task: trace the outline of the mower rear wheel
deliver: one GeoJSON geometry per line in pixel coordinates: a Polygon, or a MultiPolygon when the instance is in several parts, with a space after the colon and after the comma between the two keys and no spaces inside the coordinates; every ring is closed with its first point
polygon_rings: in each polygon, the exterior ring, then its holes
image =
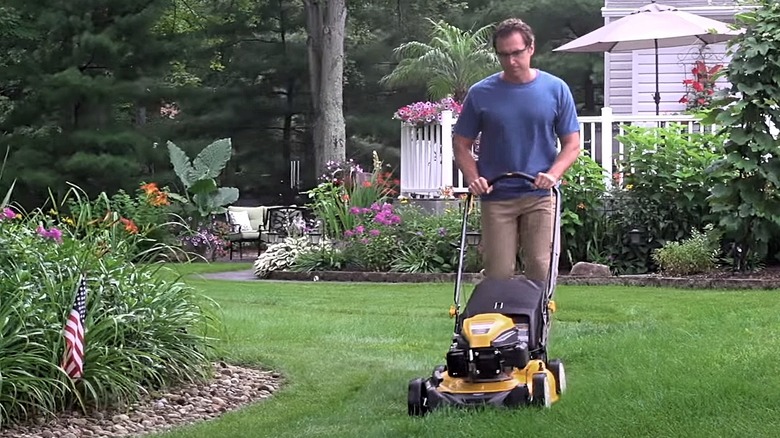
{"type": "Polygon", "coordinates": [[[556,392],[559,394],[565,393],[567,385],[566,376],[563,363],[560,359],[552,359],[547,365],[547,367],[552,373],[555,378],[556,384],[556,392]]]}
{"type": "Polygon", "coordinates": [[[551,407],[552,403],[552,390],[550,382],[546,373],[542,372],[533,374],[532,379],[532,390],[531,403],[534,405],[547,408],[551,407]]]}
{"type": "Polygon", "coordinates": [[[424,380],[420,378],[415,378],[409,382],[408,391],[408,414],[411,416],[424,416],[427,412],[427,399],[424,380]]]}

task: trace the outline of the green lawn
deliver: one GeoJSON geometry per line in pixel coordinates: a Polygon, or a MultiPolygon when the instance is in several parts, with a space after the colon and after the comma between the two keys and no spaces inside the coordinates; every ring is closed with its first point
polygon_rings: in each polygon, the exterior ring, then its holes
{"type": "Polygon", "coordinates": [[[452,295],[452,285],[409,285],[207,281],[190,278],[190,283],[221,304],[230,337],[223,344],[231,361],[275,368],[287,376],[287,385],[272,398],[210,422],[184,428],[159,436],[172,437],[469,437],[540,436],[556,437],[750,437],[777,436],[780,425],[780,304],[776,291],[737,292],[615,287],[558,287],[550,356],[564,358],[570,390],[549,410],[534,409],[439,412],[421,419],[406,416],[407,382],[413,377],[428,376],[435,365],[443,363],[453,324],[447,314],[452,295]]]}

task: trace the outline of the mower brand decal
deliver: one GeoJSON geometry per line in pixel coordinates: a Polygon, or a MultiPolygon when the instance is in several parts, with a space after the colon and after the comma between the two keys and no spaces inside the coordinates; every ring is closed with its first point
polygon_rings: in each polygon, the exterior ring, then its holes
{"type": "Polygon", "coordinates": [[[473,324],[471,328],[471,332],[476,335],[485,334],[487,334],[490,330],[493,325],[493,321],[490,322],[473,324]]]}

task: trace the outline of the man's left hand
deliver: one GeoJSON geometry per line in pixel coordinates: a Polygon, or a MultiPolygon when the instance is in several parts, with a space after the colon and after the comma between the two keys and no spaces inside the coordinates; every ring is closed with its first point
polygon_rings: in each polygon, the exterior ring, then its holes
{"type": "Polygon", "coordinates": [[[543,172],[539,172],[536,177],[534,182],[534,186],[539,189],[551,189],[557,182],[557,178],[551,174],[543,172]]]}

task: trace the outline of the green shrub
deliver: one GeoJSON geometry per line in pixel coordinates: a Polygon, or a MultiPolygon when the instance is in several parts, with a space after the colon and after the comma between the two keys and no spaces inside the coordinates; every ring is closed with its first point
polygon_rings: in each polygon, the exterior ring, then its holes
{"type": "Polygon", "coordinates": [[[602,167],[586,153],[582,153],[566,173],[562,182],[561,193],[562,198],[561,215],[561,237],[562,261],[570,265],[580,261],[597,262],[605,262],[607,255],[607,247],[606,218],[603,204],[606,190],[605,173],[602,167]]]}
{"type": "Polygon", "coordinates": [[[716,260],[718,253],[718,239],[712,231],[712,227],[708,227],[707,232],[703,233],[695,229],[691,233],[690,237],[679,242],[675,241],[666,242],[662,247],[654,250],[653,257],[662,272],[669,275],[687,275],[699,273],[705,273],[715,268],[716,260]]]}
{"type": "Polygon", "coordinates": [[[0,218],[0,318],[4,323],[0,331],[0,425],[32,415],[46,414],[74,405],[82,408],[116,406],[133,402],[147,390],[168,386],[179,382],[199,380],[210,374],[211,338],[218,328],[213,304],[198,296],[182,282],[168,280],[159,274],[160,264],[135,264],[129,261],[127,248],[133,248],[138,235],[128,233],[111,211],[106,222],[92,223],[88,203],[83,203],[80,215],[70,224],[57,222],[59,217],[38,211],[26,215],[6,208],[0,218]],[[86,278],[87,289],[84,376],[72,381],[60,366],[64,345],[62,332],[66,317],[72,307],[76,288],[83,274],[86,278]]]}
{"type": "Polygon", "coordinates": [[[626,145],[625,156],[619,161],[618,172],[623,178],[622,183],[611,192],[607,201],[610,241],[610,264],[617,273],[641,273],[655,270],[652,250],[662,247],[667,241],[679,241],[688,237],[691,229],[702,229],[714,220],[708,202],[711,188],[721,180],[722,176],[709,172],[708,168],[720,157],[724,139],[722,135],[706,132],[689,133],[687,127],[673,123],[665,127],[649,128],[626,126],[626,134],[617,138],[626,145]],[[637,245],[630,242],[629,233],[635,229],[641,231],[641,240],[637,245]]]}
{"type": "Polygon", "coordinates": [[[761,0],[754,2],[758,7],[736,15],[736,24],[746,30],[728,43],[729,65],[723,71],[730,86],[713,100],[713,107],[703,123],[715,123],[722,126],[726,140],[723,146],[723,157],[709,171],[724,176],[712,189],[710,200],[713,212],[717,213],[719,225],[734,244],[733,267],[741,271],[755,270],[768,256],[779,257],[769,251],[776,248],[780,229],[780,160],[776,130],[780,125],[780,64],[776,61],[780,55],[780,41],[777,37],[777,31],[780,26],[780,3],[774,0],[761,0]]]}

